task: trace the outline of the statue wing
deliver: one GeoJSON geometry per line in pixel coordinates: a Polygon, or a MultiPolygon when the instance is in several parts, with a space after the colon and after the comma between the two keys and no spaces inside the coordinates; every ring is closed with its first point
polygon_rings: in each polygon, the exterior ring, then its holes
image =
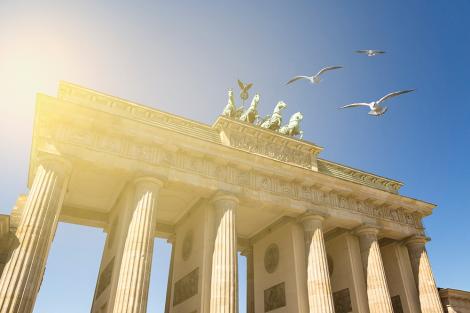
{"type": "Polygon", "coordinates": [[[245,91],[248,91],[253,85],[253,83],[250,83],[245,86],[245,91]]]}
{"type": "Polygon", "coordinates": [[[245,85],[243,84],[244,83],[239,80],[237,80],[238,84],[241,90],[242,88],[242,91],[245,87],[245,85]]]}

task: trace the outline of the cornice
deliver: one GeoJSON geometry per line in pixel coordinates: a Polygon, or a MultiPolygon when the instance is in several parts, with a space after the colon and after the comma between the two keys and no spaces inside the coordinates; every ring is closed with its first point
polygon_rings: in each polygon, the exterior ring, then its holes
{"type": "Polygon", "coordinates": [[[397,193],[403,183],[326,160],[317,159],[317,155],[321,152],[323,148],[303,140],[296,139],[286,136],[245,123],[223,117],[219,117],[212,126],[168,113],[100,92],[67,82],[61,81],[59,85],[58,99],[67,101],[139,121],[151,122],[166,129],[218,144],[225,144],[234,148],[273,158],[281,162],[293,164],[321,172],[327,175],[393,193],[397,193]],[[219,132],[223,129],[228,130],[232,135],[225,138],[219,132]],[[277,145],[275,148],[269,148],[269,144],[277,145]],[[309,154],[314,154],[310,158],[309,154]]]}
{"type": "MultiPolygon", "coordinates": [[[[316,199],[330,199],[327,202],[354,210],[366,212],[373,216],[387,218],[397,221],[398,217],[393,217],[400,209],[397,205],[404,205],[403,212],[413,212],[420,218],[431,213],[434,205],[418,200],[398,195],[397,190],[402,183],[328,161],[315,158],[322,148],[310,143],[291,138],[247,124],[219,117],[213,127],[195,122],[153,109],[138,105],[67,83],[61,83],[60,99],[42,95],[38,95],[38,106],[35,122],[31,166],[38,152],[37,140],[58,140],[64,144],[72,143],[82,147],[152,164],[163,164],[181,169],[189,163],[191,168],[205,166],[196,173],[210,176],[211,166],[222,169],[217,174],[217,179],[229,180],[238,184],[247,185],[283,195],[287,194],[294,199],[316,199]],[[278,169],[280,173],[290,170],[292,178],[275,177],[260,171],[261,165],[268,169],[271,161],[261,162],[259,166],[243,166],[233,161],[223,163],[210,155],[212,151],[192,153],[192,148],[186,145],[181,148],[157,144],[154,137],[153,142],[146,142],[144,137],[139,142],[121,135],[113,135],[111,130],[99,132],[96,127],[107,127],[94,121],[93,127],[81,127],[75,123],[66,123],[66,118],[74,119],[74,112],[68,109],[73,105],[84,108],[87,113],[99,111],[110,116],[114,119],[121,118],[157,127],[178,134],[180,138],[196,138],[210,143],[219,153],[227,149],[233,151],[242,150],[223,143],[220,136],[220,130],[224,129],[253,137],[257,140],[266,140],[272,144],[281,143],[292,150],[290,154],[300,151],[314,157],[319,166],[318,172],[310,168],[261,154],[260,156],[287,165],[278,169]],[[194,133],[189,134],[181,126],[178,131],[173,131],[167,124],[172,124],[174,120],[181,124],[212,132],[220,141],[209,140],[194,133]],[[347,190],[358,190],[359,186],[355,187],[347,184],[352,183],[365,186],[360,193],[369,195],[355,200],[356,192],[335,192],[336,187],[326,190],[321,187],[321,180],[347,190]],[[53,103],[50,115],[58,115],[48,120],[39,121],[44,109],[50,107],[49,103],[53,103]],[[362,200],[374,199],[375,195],[380,199],[385,199],[383,204],[374,204],[362,200]],[[325,166],[335,170],[325,171],[325,166]],[[44,133],[44,124],[48,132],[44,133]],[[60,109],[58,114],[55,109],[60,109]]],[[[245,150],[249,154],[248,159],[253,159],[255,153],[245,150]]],[[[236,153],[230,153],[230,157],[236,157],[236,153]]]]}
{"type": "Polygon", "coordinates": [[[63,81],[59,85],[59,90],[57,99],[80,105],[97,110],[106,112],[133,120],[147,122],[166,129],[216,143],[220,143],[220,138],[217,132],[213,128],[208,125],[185,118],[168,113],[149,107],[83,87],[63,81]]]}
{"type": "Polygon", "coordinates": [[[318,159],[318,171],[325,174],[342,179],[362,184],[363,185],[393,193],[398,193],[398,191],[403,185],[403,183],[395,180],[390,179],[377,175],[356,169],[347,166],[322,159],[318,159]]]}

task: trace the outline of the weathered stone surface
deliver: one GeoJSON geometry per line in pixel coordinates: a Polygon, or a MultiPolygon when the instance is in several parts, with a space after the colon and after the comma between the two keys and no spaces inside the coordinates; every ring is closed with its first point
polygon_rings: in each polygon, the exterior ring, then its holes
{"type": "Polygon", "coordinates": [[[131,210],[129,216],[128,229],[123,248],[121,265],[118,280],[114,305],[113,309],[113,313],[145,313],[147,308],[148,292],[149,285],[154,243],[154,239],[153,228],[156,223],[156,214],[158,194],[163,184],[160,180],[148,177],[143,177],[134,181],[135,195],[131,205],[131,210]]]}
{"type": "Polygon", "coordinates": [[[16,241],[15,248],[5,266],[0,281],[0,313],[28,313],[32,312],[36,298],[43,276],[49,248],[56,229],[61,208],[69,177],[70,167],[64,160],[55,158],[38,159],[39,165],[35,174],[31,190],[28,196],[16,234],[16,241]]]}
{"type": "Polygon", "coordinates": [[[304,228],[305,236],[306,255],[307,267],[307,280],[309,307],[311,313],[317,312],[320,313],[334,313],[334,308],[331,284],[329,273],[327,255],[323,235],[322,224],[324,219],[322,216],[310,213],[306,213],[301,219],[304,228]]]}
{"type": "Polygon", "coordinates": [[[353,311],[349,289],[347,288],[341,290],[334,292],[333,291],[334,311],[336,313],[348,313],[353,311]]]}
{"type": "Polygon", "coordinates": [[[377,236],[379,231],[378,228],[365,225],[356,231],[359,237],[361,250],[361,254],[363,263],[366,282],[369,308],[370,313],[393,313],[393,310],[390,295],[385,275],[385,271],[379,246],[377,236]]]}
{"type": "Polygon", "coordinates": [[[398,295],[391,297],[391,299],[393,310],[394,313],[404,313],[403,308],[400,296],[398,295]]]}
{"type": "Polygon", "coordinates": [[[113,257],[111,261],[107,264],[103,271],[100,274],[97,286],[96,288],[95,299],[99,298],[103,291],[108,287],[111,282],[113,270],[114,270],[114,266],[115,258],[113,257]]]}
{"type": "MultiPolygon", "coordinates": [[[[10,229],[17,227],[19,253],[13,251],[12,257],[18,265],[0,279],[0,303],[7,303],[1,313],[30,313],[43,273],[49,245],[58,221],[87,225],[104,229],[109,234],[103,256],[92,313],[145,313],[154,237],[175,237],[179,244],[171,252],[176,271],[171,270],[165,313],[187,313],[193,310],[206,313],[237,313],[237,251],[259,246],[248,254],[248,312],[266,309],[302,313],[344,311],[351,308],[356,311],[387,312],[397,303],[390,301],[377,238],[363,232],[361,238],[365,275],[361,264],[358,239],[350,233],[345,237],[347,244],[332,253],[334,259],[326,255],[321,218],[314,218],[300,226],[298,218],[314,211],[326,218],[325,229],[341,228],[347,233],[365,223],[379,225],[381,233],[397,242],[416,234],[424,235],[421,219],[432,212],[434,205],[399,195],[400,182],[317,158],[322,148],[310,143],[280,135],[272,131],[221,117],[212,127],[66,83],[62,82],[58,98],[38,95],[30,170],[30,193],[12,214],[10,229]],[[74,170],[66,175],[52,171],[36,175],[36,169],[41,167],[41,157],[47,155],[67,160],[74,170]],[[280,220],[289,220],[289,227],[274,235],[280,220]],[[181,279],[190,269],[198,269],[198,275],[181,279]],[[150,178],[134,185],[135,178],[143,176],[150,178]],[[165,185],[151,186],[154,180],[165,181],[165,185]],[[332,295],[332,286],[341,291],[332,295]],[[344,289],[349,291],[349,305],[344,289]],[[30,244],[35,252],[28,251],[30,244]],[[367,296],[364,284],[367,279],[367,296]]],[[[420,251],[417,270],[424,307],[435,307],[435,284],[431,285],[429,259],[420,251]]],[[[403,275],[411,276],[411,266],[402,262],[410,274],[400,269],[400,276],[389,288],[393,294],[400,294],[404,312],[415,311],[409,304],[415,298],[413,280],[403,286],[403,275]]],[[[410,258],[416,257],[418,249],[410,248],[410,258]]],[[[1,234],[8,227],[6,222],[0,225],[1,234]]],[[[2,254],[6,262],[11,255],[2,254]]]]}
{"type": "Polygon", "coordinates": [[[190,256],[192,251],[193,239],[193,235],[192,231],[188,231],[185,236],[182,247],[182,259],[186,261],[190,256]]]}
{"type": "Polygon", "coordinates": [[[176,282],[174,286],[173,307],[185,301],[198,293],[199,272],[199,268],[196,268],[188,274],[176,282]]]}
{"type": "Polygon", "coordinates": [[[425,246],[427,238],[423,236],[414,236],[406,241],[416,285],[418,292],[420,305],[422,313],[442,313],[443,309],[433,275],[431,267],[425,246]]]}
{"type": "Polygon", "coordinates": [[[285,282],[283,282],[269,288],[264,291],[264,312],[268,312],[282,307],[286,306],[285,286],[285,282]]]}
{"type": "Polygon", "coordinates": [[[278,246],[274,243],[270,245],[269,245],[265,252],[264,260],[264,264],[265,270],[269,273],[273,273],[276,269],[279,262],[279,250],[278,246]]]}
{"type": "Polygon", "coordinates": [[[215,212],[215,227],[214,250],[212,260],[212,270],[210,313],[236,313],[238,305],[237,301],[238,283],[237,247],[236,224],[236,211],[239,201],[237,198],[232,195],[224,193],[219,193],[212,200],[215,212]]]}

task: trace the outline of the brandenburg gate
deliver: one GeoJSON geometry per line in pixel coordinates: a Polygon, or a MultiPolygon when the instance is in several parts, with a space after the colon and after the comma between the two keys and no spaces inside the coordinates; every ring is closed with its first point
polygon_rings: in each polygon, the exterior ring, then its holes
{"type": "Polygon", "coordinates": [[[29,194],[19,198],[10,216],[3,217],[0,224],[2,235],[0,294],[0,313],[31,313],[42,281],[49,250],[59,221],[102,228],[107,235],[93,300],[92,313],[146,313],[150,275],[155,237],[166,238],[172,247],[165,313],[236,313],[238,309],[238,283],[237,252],[247,259],[247,312],[332,313],[356,312],[361,313],[431,313],[443,311],[425,247],[427,239],[421,220],[432,213],[434,204],[399,195],[403,183],[319,158],[322,147],[297,138],[301,114],[294,114],[287,125],[281,125],[283,102],[278,103],[274,112],[261,123],[253,122],[259,95],[255,97],[249,109],[238,114],[230,91],[227,107],[212,126],[203,124],[61,81],[57,98],[39,94],[37,100],[28,180],[29,194]]]}

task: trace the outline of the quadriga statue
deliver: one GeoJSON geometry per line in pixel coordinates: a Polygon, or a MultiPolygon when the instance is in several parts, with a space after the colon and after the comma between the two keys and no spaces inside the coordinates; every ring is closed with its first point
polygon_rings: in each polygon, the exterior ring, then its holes
{"type": "Polygon", "coordinates": [[[229,89],[228,92],[228,102],[224,109],[222,113],[222,116],[230,117],[234,117],[237,110],[236,108],[232,89],[229,89]]]}
{"type": "Polygon", "coordinates": [[[282,123],[282,110],[286,108],[287,104],[282,101],[279,101],[275,107],[272,114],[267,116],[261,121],[260,126],[260,127],[276,131],[277,130],[281,127],[282,123]]]}
{"type": "Polygon", "coordinates": [[[256,94],[253,98],[250,107],[244,112],[243,113],[240,118],[240,121],[247,122],[253,124],[258,117],[258,113],[257,108],[260,98],[259,94],[256,94]]]}
{"type": "Polygon", "coordinates": [[[237,108],[235,104],[233,93],[233,89],[229,89],[228,92],[228,102],[224,109],[222,113],[222,116],[233,118],[240,118],[241,115],[243,111],[243,107],[237,108]]]}
{"type": "Polygon", "coordinates": [[[293,114],[290,119],[288,124],[283,126],[279,129],[279,133],[284,134],[282,135],[295,136],[300,135],[301,140],[303,136],[303,132],[304,131],[300,130],[300,122],[302,121],[303,117],[302,113],[300,112],[296,112],[298,113],[293,114]]]}

